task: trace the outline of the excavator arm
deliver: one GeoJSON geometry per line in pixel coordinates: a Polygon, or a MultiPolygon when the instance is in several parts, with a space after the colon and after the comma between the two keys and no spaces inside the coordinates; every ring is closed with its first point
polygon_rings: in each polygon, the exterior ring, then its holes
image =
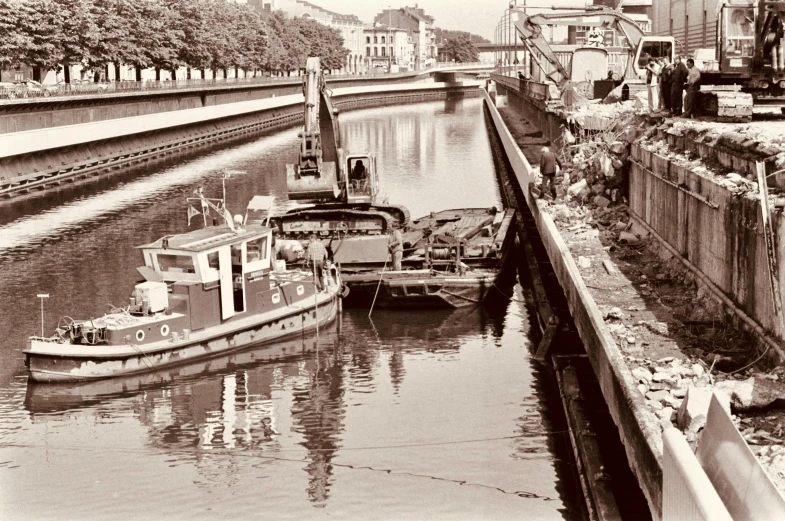
{"type": "Polygon", "coordinates": [[[304,108],[304,125],[303,130],[299,135],[301,142],[298,169],[298,174],[317,174],[321,171],[322,163],[322,144],[319,121],[320,96],[324,85],[324,81],[320,67],[320,61],[318,57],[309,57],[306,64],[306,73],[303,80],[304,108]]]}
{"type": "MultiPolygon", "coordinates": [[[[570,75],[559,62],[549,44],[542,35],[542,26],[549,25],[588,27],[597,27],[615,30],[624,36],[631,54],[627,67],[626,77],[638,77],[638,72],[635,68],[635,60],[642,42],[645,38],[649,39],[635,21],[618,10],[602,6],[588,6],[583,10],[560,10],[549,13],[538,13],[530,15],[519,9],[513,9],[516,16],[514,23],[518,34],[528,49],[534,48],[551,64],[561,77],[556,83],[560,86],[570,79],[570,75]]],[[[673,40],[669,36],[658,40],[673,40]]]]}

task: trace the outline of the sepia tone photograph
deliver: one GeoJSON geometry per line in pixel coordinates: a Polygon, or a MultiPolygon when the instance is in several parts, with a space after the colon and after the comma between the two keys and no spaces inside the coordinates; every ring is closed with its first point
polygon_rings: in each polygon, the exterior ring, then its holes
{"type": "Polygon", "coordinates": [[[12,521],[199,520],[496,521],[766,521],[785,518],[785,267],[785,103],[785,0],[408,0],[403,4],[347,0],[0,0],[0,419],[0,519],[12,521]]]}

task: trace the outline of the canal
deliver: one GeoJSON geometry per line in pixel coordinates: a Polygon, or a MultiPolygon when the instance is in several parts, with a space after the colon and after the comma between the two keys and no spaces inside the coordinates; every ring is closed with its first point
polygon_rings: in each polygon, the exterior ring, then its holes
{"type": "MultiPolygon", "coordinates": [[[[49,293],[44,303],[44,327],[50,333],[62,315],[86,318],[127,302],[142,260],[135,246],[188,229],[185,199],[200,185],[208,195],[220,196],[222,169],[246,171],[227,180],[227,206],[238,214],[254,194],[274,194],[286,206],[285,163],[295,161],[298,148],[296,128],[186,159],[173,159],[109,183],[95,184],[4,209],[0,219],[0,356],[0,519],[243,519],[261,515],[271,519],[582,519],[582,498],[576,495],[569,444],[548,379],[530,357],[528,335],[531,327],[526,288],[518,286],[507,308],[493,311],[473,310],[416,312],[346,309],[338,322],[317,335],[277,345],[275,360],[259,360],[270,348],[263,347],[150,375],[69,386],[35,386],[27,383],[22,352],[26,337],[41,331],[41,309],[36,294],[49,293]]],[[[413,217],[444,208],[499,205],[500,197],[480,98],[347,112],[340,117],[344,145],[351,150],[376,153],[382,188],[391,202],[407,205],[413,217]]]]}

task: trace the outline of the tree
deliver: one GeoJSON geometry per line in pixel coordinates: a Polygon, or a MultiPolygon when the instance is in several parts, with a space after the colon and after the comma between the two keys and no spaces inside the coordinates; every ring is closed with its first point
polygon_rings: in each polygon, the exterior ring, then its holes
{"type": "Polygon", "coordinates": [[[436,28],[434,28],[434,34],[436,45],[442,45],[447,41],[460,36],[468,36],[472,43],[492,43],[485,38],[475,34],[464,31],[459,31],[436,28]]]}
{"type": "Polygon", "coordinates": [[[475,46],[469,37],[464,35],[460,35],[454,38],[449,39],[445,42],[439,52],[440,58],[444,58],[444,61],[469,62],[475,62],[479,60],[478,56],[478,52],[475,46]]]}

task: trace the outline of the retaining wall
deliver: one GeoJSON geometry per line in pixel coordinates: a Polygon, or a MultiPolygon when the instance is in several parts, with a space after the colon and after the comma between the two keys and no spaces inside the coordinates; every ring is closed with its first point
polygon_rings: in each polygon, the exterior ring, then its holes
{"type": "MultiPolygon", "coordinates": [[[[61,126],[82,124],[100,121],[250,101],[302,93],[302,76],[259,83],[243,83],[204,87],[181,88],[165,90],[133,91],[74,96],[0,101],[0,134],[26,131],[61,126]]],[[[410,73],[391,77],[343,78],[326,78],[329,88],[340,88],[410,83],[427,76],[410,73]]]]}
{"type": "MultiPolygon", "coordinates": [[[[698,283],[704,285],[720,299],[745,327],[758,333],[758,350],[769,348],[772,363],[784,359],[782,350],[775,339],[782,340],[785,336],[783,318],[775,313],[760,201],[735,194],[717,183],[714,177],[700,175],[659,154],[634,144],[631,153],[629,208],[632,217],[645,224],[650,231],[699,276],[698,283]]],[[[773,212],[772,225],[778,246],[777,257],[782,258],[782,249],[785,244],[785,231],[781,212],[773,212]]],[[[730,163],[735,163],[736,171],[747,173],[747,168],[754,170],[754,161],[748,159],[746,165],[725,150],[716,150],[730,163]]],[[[780,270],[776,275],[780,288],[785,287],[785,270],[780,270]]]]}
{"type": "MultiPolygon", "coordinates": [[[[183,110],[170,113],[144,115],[118,120],[100,121],[84,124],[41,129],[0,135],[0,195],[9,198],[25,195],[80,178],[96,175],[155,156],[202,145],[211,141],[239,137],[297,124],[302,118],[303,94],[183,110]]],[[[368,106],[394,105],[459,96],[479,95],[480,81],[451,84],[422,83],[418,84],[350,87],[333,91],[334,106],[344,110],[368,106]]]]}

